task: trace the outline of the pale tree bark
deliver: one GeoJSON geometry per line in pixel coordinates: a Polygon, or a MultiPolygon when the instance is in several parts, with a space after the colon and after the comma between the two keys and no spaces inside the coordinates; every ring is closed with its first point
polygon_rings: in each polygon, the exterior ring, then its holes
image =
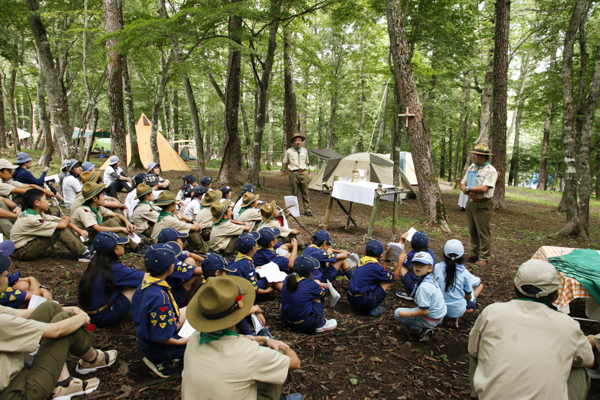
{"type": "Polygon", "coordinates": [[[297,125],[297,109],[295,83],[294,75],[295,76],[293,53],[292,42],[294,37],[294,33],[290,27],[283,27],[283,52],[284,74],[284,138],[286,143],[290,143],[292,136],[296,133],[297,125]]]}
{"type": "Polygon", "coordinates": [[[330,109],[330,114],[327,126],[327,148],[334,148],[334,143],[337,141],[335,129],[336,118],[338,103],[338,92],[337,83],[333,81],[331,90],[330,109]]]}
{"type": "Polygon", "coordinates": [[[15,95],[16,79],[17,72],[18,66],[18,61],[16,58],[12,63],[8,91],[9,111],[10,119],[11,135],[13,143],[13,152],[16,157],[16,153],[21,151],[20,145],[20,141],[18,135],[18,121],[16,99],[15,95]]]}
{"type": "Polygon", "coordinates": [[[375,144],[374,151],[376,154],[379,150],[379,145],[385,131],[386,127],[386,118],[387,104],[389,92],[389,79],[384,90],[383,101],[382,105],[381,118],[377,139],[375,144]]]}
{"type": "Polygon", "coordinates": [[[0,149],[4,149],[7,148],[6,139],[6,125],[5,116],[4,95],[3,80],[0,74],[0,149]]]}
{"type": "Polygon", "coordinates": [[[453,175],[452,174],[453,169],[452,168],[453,163],[452,162],[452,151],[453,133],[453,129],[451,125],[449,128],[448,150],[448,181],[452,184],[453,175]]]}
{"type": "MultiPolygon", "coordinates": [[[[394,73],[394,83],[393,90],[394,104],[393,111],[394,115],[391,133],[391,142],[392,160],[394,164],[393,169],[393,182],[394,186],[400,186],[400,163],[401,143],[403,130],[400,125],[399,120],[396,115],[400,113],[400,103],[398,91],[398,85],[395,81],[396,79],[394,73]]],[[[393,72],[392,60],[389,60],[392,71],[393,72]]]]}
{"type": "Polygon", "coordinates": [[[38,52],[40,65],[46,79],[47,94],[54,133],[56,139],[63,158],[72,158],[76,156],[74,147],[71,142],[73,130],[69,120],[69,112],[68,101],[61,74],[55,66],[46,29],[42,21],[39,13],[37,0],[23,0],[29,11],[28,20],[38,52]]]}
{"type": "MultiPolygon", "coordinates": [[[[440,178],[443,178],[445,174],[446,160],[446,142],[445,133],[444,131],[441,142],[440,159],[440,165],[439,174],[440,178]]],[[[444,130],[445,132],[445,127],[444,130]]]]}
{"type": "Polygon", "coordinates": [[[463,131],[462,142],[462,163],[463,167],[469,163],[469,159],[468,138],[470,127],[470,110],[471,88],[471,73],[469,70],[465,75],[465,103],[463,131]]]}
{"type": "Polygon", "coordinates": [[[97,124],[99,117],[99,112],[98,108],[95,107],[92,111],[91,118],[92,120],[91,125],[91,129],[93,133],[90,139],[87,143],[85,157],[86,160],[89,160],[90,155],[91,155],[95,139],[96,130],[97,124]]]}
{"type": "Polygon", "coordinates": [[[132,94],[127,56],[123,54],[121,56],[122,72],[125,106],[126,119],[127,129],[130,141],[131,158],[128,166],[137,169],[145,169],[140,157],[139,148],[135,126],[136,121],[132,94]]]}
{"type": "MultiPolygon", "coordinates": [[[[353,143],[351,152],[354,153],[358,149],[359,152],[364,151],[363,141],[364,139],[364,128],[366,116],[366,109],[365,105],[366,99],[365,90],[366,83],[364,73],[364,54],[363,35],[360,33],[359,44],[359,50],[361,57],[358,67],[358,73],[360,81],[359,85],[360,89],[359,99],[357,112],[359,116],[358,137],[353,143]]],[[[372,143],[372,136],[369,143],[369,148],[372,143]]]]}
{"type": "MultiPolygon", "coordinates": [[[[83,78],[86,96],[86,104],[87,102],[85,117],[84,116],[85,123],[82,123],[82,128],[77,140],[78,152],[77,160],[87,161],[87,155],[85,143],[84,135],[87,128],[89,120],[88,115],[93,114],[94,103],[92,97],[92,91],[89,83],[87,65],[87,34],[89,18],[88,13],[88,1],[84,0],[84,25],[82,33],[82,60],[83,78]]],[[[90,138],[90,142],[94,142],[95,133],[94,131],[90,138]]]]}
{"type": "Polygon", "coordinates": [[[169,71],[173,62],[175,57],[174,52],[174,48],[172,47],[167,58],[165,60],[164,55],[161,55],[161,71],[158,78],[158,85],[152,112],[150,143],[154,163],[160,163],[160,160],[157,143],[157,137],[159,120],[161,107],[164,100],[165,93],[167,84],[171,77],[169,71]]]}
{"type": "Polygon", "coordinates": [[[491,129],[492,139],[492,150],[493,154],[491,163],[496,169],[498,173],[498,177],[494,193],[494,209],[506,209],[506,204],[504,199],[505,189],[506,151],[507,109],[508,54],[510,19],[510,0],[497,0],[495,6],[494,66],[493,99],[493,112],[491,129]]]}
{"type": "MultiPolygon", "coordinates": [[[[540,175],[537,190],[545,191],[547,187],[549,168],[548,164],[549,146],[550,133],[552,122],[552,118],[554,106],[549,89],[547,92],[547,96],[549,100],[546,106],[546,112],[544,126],[540,162],[540,175]]],[[[552,77],[556,70],[556,54],[557,46],[556,42],[551,49],[550,54],[550,64],[548,70],[547,82],[552,82],[552,77]]]]}
{"type": "Polygon", "coordinates": [[[300,123],[301,121],[300,128],[301,134],[305,137],[307,137],[307,131],[308,109],[308,101],[309,81],[310,77],[309,76],[309,72],[310,66],[307,64],[303,72],[303,89],[301,90],[302,96],[302,109],[300,115],[300,123]]]}
{"type": "Polygon", "coordinates": [[[445,206],[441,196],[429,143],[423,120],[422,108],[415,83],[409,57],[409,50],[402,21],[401,0],[386,0],[386,8],[388,24],[388,29],[397,85],[401,100],[402,109],[408,108],[415,116],[410,119],[407,134],[415,166],[419,189],[419,198],[423,208],[426,224],[437,224],[443,231],[449,231],[445,206]]]}
{"type": "Polygon", "coordinates": [[[40,123],[40,131],[38,137],[44,137],[44,151],[38,162],[38,165],[49,166],[52,160],[52,156],[54,151],[54,145],[51,132],[50,120],[49,119],[46,108],[46,96],[45,79],[44,75],[40,74],[39,73],[37,83],[37,97],[38,115],[40,123]]]}
{"type": "Polygon", "coordinates": [[[516,99],[515,108],[512,117],[511,124],[508,129],[507,134],[507,143],[510,142],[510,138],[514,129],[520,105],[521,105],[525,98],[524,93],[525,89],[527,86],[529,75],[531,63],[531,57],[534,49],[532,46],[527,53],[525,60],[522,61],[521,78],[521,84],[519,92],[516,99]]]}
{"type": "MultiPolygon", "coordinates": [[[[463,122],[462,117],[462,112],[459,117],[459,123],[457,131],[456,147],[454,163],[453,168],[453,178],[452,180],[456,188],[458,184],[457,180],[459,172],[458,169],[460,167],[459,162],[460,158],[461,140],[463,130],[462,127],[463,122]]],[[[464,102],[464,95],[463,100],[464,102]]]]}
{"type": "Polygon", "coordinates": [[[273,104],[270,98],[268,102],[269,126],[268,148],[267,159],[267,170],[271,171],[271,165],[273,158],[273,150],[274,144],[273,140],[274,138],[274,126],[275,124],[273,110],[273,104]]]}
{"type": "Polygon", "coordinates": [[[172,122],[173,135],[173,139],[176,140],[179,136],[180,132],[179,125],[179,106],[178,91],[175,87],[173,90],[173,94],[171,102],[170,113],[170,118],[172,122]]]}
{"type": "Polygon", "coordinates": [[[491,98],[492,92],[494,56],[493,55],[494,51],[492,47],[488,53],[488,61],[486,70],[484,83],[481,94],[481,113],[479,121],[479,136],[475,143],[476,144],[483,142],[484,143],[489,144],[491,98]]]}
{"type": "Polygon", "coordinates": [[[514,186],[518,186],[519,182],[518,175],[519,147],[520,133],[520,128],[522,117],[522,108],[520,108],[516,111],[517,113],[515,123],[515,133],[509,173],[508,185],[514,186]]]}
{"type": "Polygon", "coordinates": [[[196,148],[197,160],[197,170],[198,176],[205,176],[205,158],[204,151],[203,136],[201,131],[197,105],[191,84],[186,71],[182,79],[183,84],[190,111],[190,115],[196,148]]]}
{"type": "Polygon", "coordinates": [[[245,91],[242,90],[241,95],[240,105],[240,109],[242,116],[242,126],[246,144],[246,157],[248,161],[249,168],[253,165],[252,148],[252,144],[247,115],[245,107],[245,91]]]}

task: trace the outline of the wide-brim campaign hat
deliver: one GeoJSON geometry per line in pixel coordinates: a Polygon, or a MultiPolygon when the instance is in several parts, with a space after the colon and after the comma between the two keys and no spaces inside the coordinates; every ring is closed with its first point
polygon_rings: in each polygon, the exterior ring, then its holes
{"type": "Polygon", "coordinates": [[[153,188],[149,186],[145,183],[140,183],[136,188],[136,194],[135,199],[139,199],[145,195],[153,191],[153,188]]]}
{"type": "Polygon", "coordinates": [[[294,134],[290,139],[290,142],[294,142],[295,138],[300,137],[304,142],[306,139],[306,138],[303,134],[299,133],[294,134]]]}
{"type": "Polygon", "coordinates": [[[80,174],[80,178],[83,184],[84,183],[90,182],[94,183],[97,183],[100,177],[100,175],[96,172],[89,171],[87,172],[83,172],[80,174]]]}
{"type": "Polygon", "coordinates": [[[160,193],[158,198],[155,202],[155,204],[159,206],[166,205],[173,203],[177,200],[174,194],[169,191],[165,190],[160,193]]]}
{"type": "Polygon", "coordinates": [[[192,327],[198,331],[203,332],[213,332],[223,330],[234,326],[247,316],[254,303],[255,295],[255,291],[250,281],[244,278],[236,276],[226,275],[227,276],[212,277],[200,288],[188,304],[186,316],[192,327]]]}
{"type": "Polygon", "coordinates": [[[267,203],[263,205],[260,209],[262,220],[265,222],[269,221],[273,216],[275,212],[276,208],[276,202],[274,199],[271,203],[267,203]]]}
{"type": "Polygon", "coordinates": [[[209,190],[208,190],[204,196],[201,201],[201,205],[205,207],[209,207],[213,204],[220,201],[222,198],[223,194],[221,191],[209,190]]]}
{"type": "Polygon", "coordinates": [[[229,207],[230,201],[228,200],[224,200],[226,201],[216,203],[216,204],[211,205],[212,222],[214,223],[218,223],[222,219],[226,212],[229,207]]]}
{"type": "Polygon", "coordinates": [[[245,192],[242,198],[242,207],[248,207],[254,203],[255,201],[259,200],[260,196],[261,195],[250,192],[245,192]]]}
{"type": "Polygon", "coordinates": [[[15,164],[22,164],[32,160],[32,159],[28,154],[24,152],[21,152],[17,154],[17,158],[16,159],[15,164]]]}
{"type": "Polygon", "coordinates": [[[84,202],[102,193],[106,186],[105,184],[100,185],[96,183],[90,182],[86,182],[83,186],[81,191],[83,198],[84,202]]]}
{"type": "Polygon", "coordinates": [[[471,152],[472,154],[487,155],[492,155],[491,150],[487,144],[483,143],[478,143],[480,144],[475,145],[472,151],[471,152]]]}

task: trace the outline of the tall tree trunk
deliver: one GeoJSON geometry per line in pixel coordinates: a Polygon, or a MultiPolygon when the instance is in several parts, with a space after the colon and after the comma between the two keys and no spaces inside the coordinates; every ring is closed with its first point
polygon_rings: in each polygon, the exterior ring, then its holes
{"type": "Polygon", "coordinates": [[[459,124],[457,132],[456,148],[453,169],[453,177],[452,181],[453,181],[455,187],[458,185],[457,182],[459,171],[458,172],[460,156],[461,143],[462,131],[463,133],[462,124],[463,123],[462,116],[462,112],[459,118],[459,124]]]}
{"type": "Polygon", "coordinates": [[[16,153],[21,151],[20,145],[20,141],[18,135],[18,120],[16,99],[15,92],[16,82],[16,78],[18,66],[18,61],[16,58],[12,63],[9,83],[8,94],[10,119],[10,123],[13,143],[13,152],[16,157],[16,153]]]}
{"type": "Polygon", "coordinates": [[[171,105],[171,117],[173,129],[173,139],[176,140],[178,139],[180,134],[179,115],[179,111],[178,90],[174,87],[171,105]]]}
{"type": "Polygon", "coordinates": [[[507,109],[508,54],[510,19],[510,0],[497,0],[495,6],[494,66],[493,99],[493,114],[491,130],[492,134],[492,146],[493,156],[491,162],[498,172],[498,178],[494,193],[494,209],[506,209],[506,204],[504,199],[505,189],[506,151],[507,109]]]}
{"type": "Polygon", "coordinates": [[[453,128],[451,125],[449,128],[448,150],[448,180],[452,185],[453,183],[453,178],[452,171],[453,171],[452,164],[453,166],[452,159],[452,150],[453,132],[453,128]]]}
{"type": "Polygon", "coordinates": [[[38,163],[40,165],[49,166],[52,160],[52,156],[54,151],[54,145],[51,132],[50,120],[49,119],[46,108],[46,97],[45,78],[43,74],[38,75],[37,88],[37,100],[39,120],[41,128],[38,137],[44,137],[45,146],[44,147],[44,151],[38,163]]]}
{"type": "Polygon", "coordinates": [[[297,125],[297,110],[295,84],[294,75],[295,77],[292,42],[294,37],[294,33],[290,27],[283,27],[283,42],[284,82],[284,137],[285,143],[290,143],[292,136],[296,133],[297,125]]]}
{"type": "Polygon", "coordinates": [[[330,114],[327,126],[327,148],[334,148],[334,145],[337,141],[335,133],[336,116],[338,104],[338,92],[337,85],[334,81],[332,84],[333,85],[332,90],[330,102],[330,114]]]}
{"type": "MultiPolygon", "coordinates": [[[[396,78],[394,73],[394,82],[393,93],[394,97],[393,116],[394,114],[391,135],[391,143],[392,159],[394,164],[393,169],[393,182],[394,186],[400,186],[400,158],[402,134],[403,130],[400,125],[399,120],[396,116],[399,114],[401,109],[400,104],[400,96],[398,92],[398,84],[395,82],[396,78]]],[[[392,60],[389,60],[391,70],[393,70],[392,60]]]]}
{"type": "Polygon", "coordinates": [[[512,132],[515,127],[517,117],[520,105],[521,105],[525,98],[524,93],[525,89],[527,86],[531,63],[531,57],[534,49],[535,48],[531,47],[528,52],[526,56],[524,61],[522,61],[521,76],[521,84],[519,92],[517,95],[515,107],[512,117],[511,125],[509,127],[507,133],[507,143],[509,142],[512,132]]]}
{"type": "Polygon", "coordinates": [[[441,144],[440,166],[439,173],[440,178],[444,179],[443,178],[445,174],[446,158],[446,142],[445,133],[445,129],[444,127],[444,132],[442,137],[441,144]]]}
{"type": "MultiPolygon", "coordinates": [[[[537,190],[545,191],[547,186],[549,169],[548,164],[549,145],[550,133],[552,122],[552,115],[554,106],[550,90],[547,90],[547,96],[549,100],[548,104],[546,106],[546,113],[544,126],[540,162],[540,175],[537,190]]],[[[556,51],[557,47],[555,43],[550,52],[550,64],[548,71],[547,81],[552,83],[552,77],[556,70],[556,51]]]]}
{"type": "Polygon", "coordinates": [[[379,127],[379,131],[373,152],[378,153],[379,149],[379,145],[385,131],[386,127],[386,119],[387,103],[389,91],[389,79],[384,90],[383,101],[381,115],[381,119],[379,127]]]}
{"type": "Polygon", "coordinates": [[[518,186],[519,181],[518,178],[519,147],[519,140],[520,128],[522,116],[522,108],[518,108],[516,112],[517,112],[515,123],[515,134],[513,146],[513,150],[511,158],[509,173],[508,185],[514,186],[518,186]]]}
{"type": "Polygon", "coordinates": [[[160,160],[157,143],[157,137],[159,120],[161,107],[165,96],[166,86],[171,77],[169,71],[175,57],[174,47],[172,47],[166,60],[161,56],[161,73],[160,71],[158,86],[152,111],[152,117],[150,139],[150,145],[154,163],[160,163],[160,160]]]}
{"type": "Polygon", "coordinates": [[[419,196],[424,212],[425,222],[429,224],[438,224],[442,230],[449,231],[445,206],[441,196],[428,138],[423,121],[423,116],[420,102],[409,58],[409,50],[402,21],[401,0],[386,0],[386,8],[390,41],[397,85],[401,100],[402,110],[407,108],[415,115],[408,123],[407,134],[415,166],[419,189],[419,196]]]}
{"type": "Polygon", "coordinates": [[[87,145],[85,156],[85,159],[88,160],[92,152],[93,147],[95,140],[96,130],[97,124],[99,117],[99,112],[98,108],[94,108],[92,111],[92,127],[91,129],[93,133],[92,134],[89,138],[90,139],[87,145]]]}
{"type": "Polygon", "coordinates": [[[465,114],[463,127],[462,148],[462,164],[463,166],[469,162],[469,156],[468,142],[470,123],[470,109],[471,87],[471,73],[470,71],[465,74],[465,87],[466,85],[465,94],[465,109],[464,114],[465,114]]]}
{"type": "Polygon", "coordinates": [[[275,124],[273,110],[273,105],[270,97],[268,103],[269,125],[268,151],[267,156],[267,170],[271,171],[271,165],[273,158],[273,149],[274,145],[273,141],[274,137],[274,126],[275,124]]]}
{"type": "Polygon", "coordinates": [[[130,74],[128,66],[127,55],[121,55],[122,73],[125,105],[127,129],[130,141],[131,158],[129,164],[129,166],[135,169],[145,169],[140,157],[139,148],[135,126],[136,118],[135,120],[134,106],[130,81],[130,74]]]}
{"type": "Polygon", "coordinates": [[[4,95],[3,80],[0,74],[0,150],[7,148],[6,137],[6,127],[5,114],[4,99],[4,95]]]}
{"type": "Polygon", "coordinates": [[[318,140],[318,146],[321,150],[326,146],[327,142],[325,134],[323,127],[324,127],[324,102],[323,89],[319,87],[318,121],[317,120],[318,140]]]}
{"type": "Polygon", "coordinates": [[[183,86],[185,91],[190,111],[190,115],[196,148],[197,160],[197,170],[198,176],[204,176],[206,171],[205,170],[206,161],[205,157],[203,140],[204,140],[201,132],[197,105],[191,84],[186,71],[182,79],[183,86]]]}
{"type": "Polygon", "coordinates": [[[490,121],[490,111],[492,91],[494,56],[493,58],[494,50],[492,47],[488,53],[488,61],[486,69],[485,78],[481,96],[481,113],[479,121],[479,136],[475,144],[482,142],[488,144],[489,144],[490,121]]]}
{"type": "Polygon", "coordinates": [[[242,124],[246,145],[246,159],[247,157],[249,167],[253,164],[252,152],[252,143],[249,129],[249,125],[245,107],[244,102],[245,104],[245,93],[246,92],[242,91],[241,96],[240,106],[240,110],[242,114],[242,124]]]}
{"type": "Polygon", "coordinates": [[[308,109],[308,94],[309,90],[308,85],[309,79],[309,68],[308,63],[304,71],[303,78],[303,82],[304,86],[302,92],[302,109],[300,115],[300,119],[301,125],[300,129],[301,133],[304,137],[307,137],[307,131],[308,109]]]}
{"type": "Polygon", "coordinates": [[[46,83],[50,112],[55,136],[60,150],[63,157],[67,158],[71,158],[75,157],[75,149],[71,142],[73,130],[69,120],[69,107],[63,80],[61,75],[55,66],[46,29],[41,19],[38,8],[38,0],[23,0],[29,11],[28,20],[38,52],[40,65],[46,78],[46,83]]]}

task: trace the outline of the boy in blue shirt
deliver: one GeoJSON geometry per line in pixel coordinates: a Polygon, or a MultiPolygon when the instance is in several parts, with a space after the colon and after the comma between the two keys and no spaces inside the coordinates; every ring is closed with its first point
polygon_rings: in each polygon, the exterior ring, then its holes
{"type": "Polygon", "coordinates": [[[313,279],[326,284],[327,280],[333,282],[341,272],[350,279],[352,275],[352,270],[349,265],[347,258],[351,256],[348,251],[332,249],[328,246],[336,244],[331,240],[330,234],[325,230],[320,230],[313,235],[312,240],[312,244],[304,250],[303,255],[316,259],[320,264],[320,268],[313,272],[313,279]]]}
{"type": "Polygon", "coordinates": [[[414,255],[411,265],[415,274],[420,280],[419,284],[414,288],[411,296],[419,307],[413,308],[397,308],[395,311],[395,318],[401,322],[420,332],[419,341],[426,341],[435,327],[441,323],[447,312],[447,308],[444,299],[443,294],[439,285],[432,276],[434,262],[431,256],[428,252],[419,252],[414,255]]]}
{"type": "Polygon", "coordinates": [[[275,229],[266,227],[260,229],[258,232],[260,236],[257,241],[257,242],[260,247],[254,255],[253,260],[256,267],[258,268],[271,262],[273,262],[278,265],[281,271],[286,272],[288,268],[292,269],[297,255],[298,243],[295,239],[291,239],[291,243],[284,245],[280,244],[278,246],[277,238],[280,232],[276,227],[275,229]],[[275,249],[281,247],[288,249],[289,253],[284,256],[278,255],[275,249]]]}
{"type": "MultiPolygon", "coordinates": [[[[372,240],[367,243],[365,250],[365,256],[360,261],[351,278],[347,295],[347,299],[352,306],[359,311],[375,316],[382,314],[386,310],[380,304],[385,298],[392,285],[392,282],[398,280],[400,276],[400,268],[396,268],[394,275],[385,269],[388,261],[384,259],[382,266],[378,263],[383,254],[383,247],[382,243],[376,240],[372,240]]],[[[403,261],[407,254],[403,252],[400,256],[399,262],[403,261]]]]}
{"type": "MultiPolygon", "coordinates": [[[[411,301],[414,299],[410,295],[421,280],[415,275],[412,269],[411,264],[412,259],[417,252],[427,252],[431,257],[433,261],[433,265],[435,265],[435,256],[433,252],[429,247],[429,240],[427,234],[422,231],[417,231],[411,239],[411,244],[412,250],[407,253],[407,257],[400,267],[402,276],[401,280],[405,287],[405,291],[399,291],[395,293],[400,298],[411,301]]],[[[400,241],[401,245],[405,242],[408,232],[401,236],[400,241]]]]}
{"type": "Polygon", "coordinates": [[[176,262],[181,249],[176,243],[168,243],[151,245],[145,255],[145,268],[149,272],[135,292],[132,299],[132,316],[139,345],[144,356],[143,361],[158,377],[165,378],[170,377],[173,372],[166,364],[173,360],[182,358],[189,338],[180,338],[177,333],[185,321],[185,308],[180,310],[175,301],[171,292],[171,288],[165,280],[174,271],[176,262]]]}
{"type": "MultiPolygon", "coordinates": [[[[257,231],[252,233],[245,233],[239,236],[236,246],[238,252],[237,256],[229,262],[228,267],[232,271],[227,274],[242,277],[251,282],[256,292],[256,296],[255,301],[260,301],[266,299],[268,294],[272,292],[273,288],[273,284],[269,283],[266,278],[262,278],[257,276],[253,259],[253,256],[258,250],[257,239],[261,238],[257,231]]],[[[276,290],[281,291],[282,282],[275,283],[276,290]]]]}

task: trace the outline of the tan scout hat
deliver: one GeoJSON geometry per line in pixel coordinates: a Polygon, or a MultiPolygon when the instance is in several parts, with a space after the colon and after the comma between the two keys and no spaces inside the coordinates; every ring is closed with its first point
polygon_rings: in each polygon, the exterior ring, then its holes
{"type": "Polygon", "coordinates": [[[292,142],[296,139],[294,138],[300,137],[304,142],[306,139],[306,138],[303,134],[299,133],[294,134],[290,139],[290,142],[292,142]]]}
{"type": "Polygon", "coordinates": [[[94,183],[97,183],[100,177],[98,173],[96,172],[89,171],[87,172],[83,172],[80,174],[80,178],[83,184],[84,183],[90,182],[94,183]]]}
{"type": "Polygon", "coordinates": [[[100,194],[104,190],[106,186],[105,184],[99,185],[96,183],[90,182],[86,182],[83,186],[81,191],[83,198],[84,202],[100,194]]]}
{"type": "Polygon", "coordinates": [[[259,194],[256,194],[249,192],[245,193],[244,193],[242,201],[242,207],[247,207],[251,205],[260,198],[259,194]]]}
{"type": "Polygon", "coordinates": [[[209,190],[203,197],[201,201],[201,204],[206,207],[209,207],[216,202],[218,202],[221,200],[223,193],[219,190],[217,191],[213,190],[209,190]]]}
{"type": "Polygon", "coordinates": [[[226,201],[216,203],[211,205],[211,209],[212,219],[213,223],[218,223],[222,219],[226,212],[229,207],[229,200],[224,200],[226,201]]]}
{"type": "Polygon", "coordinates": [[[535,259],[530,259],[524,263],[519,267],[514,279],[515,286],[524,296],[535,298],[543,297],[555,291],[559,288],[559,284],[558,273],[553,265],[546,261],[535,259]],[[522,287],[529,286],[525,289],[522,287]]]}
{"type": "Polygon", "coordinates": [[[492,155],[491,151],[488,145],[484,143],[480,143],[476,145],[475,145],[471,153],[483,155],[492,155]]]}
{"type": "Polygon", "coordinates": [[[138,199],[149,193],[154,189],[148,185],[144,183],[140,183],[136,188],[136,194],[135,199],[138,199]]]}
{"type": "Polygon", "coordinates": [[[161,206],[170,204],[175,202],[176,200],[175,195],[169,191],[165,190],[160,193],[160,194],[158,198],[155,203],[156,205],[161,206]]]}
{"type": "Polygon", "coordinates": [[[260,209],[261,214],[262,216],[262,220],[265,222],[269,221],[272,217],[275,212],[276,208],[276,202],[275,200],[270,203],[267,203],[263,205],[260,209]]]}

